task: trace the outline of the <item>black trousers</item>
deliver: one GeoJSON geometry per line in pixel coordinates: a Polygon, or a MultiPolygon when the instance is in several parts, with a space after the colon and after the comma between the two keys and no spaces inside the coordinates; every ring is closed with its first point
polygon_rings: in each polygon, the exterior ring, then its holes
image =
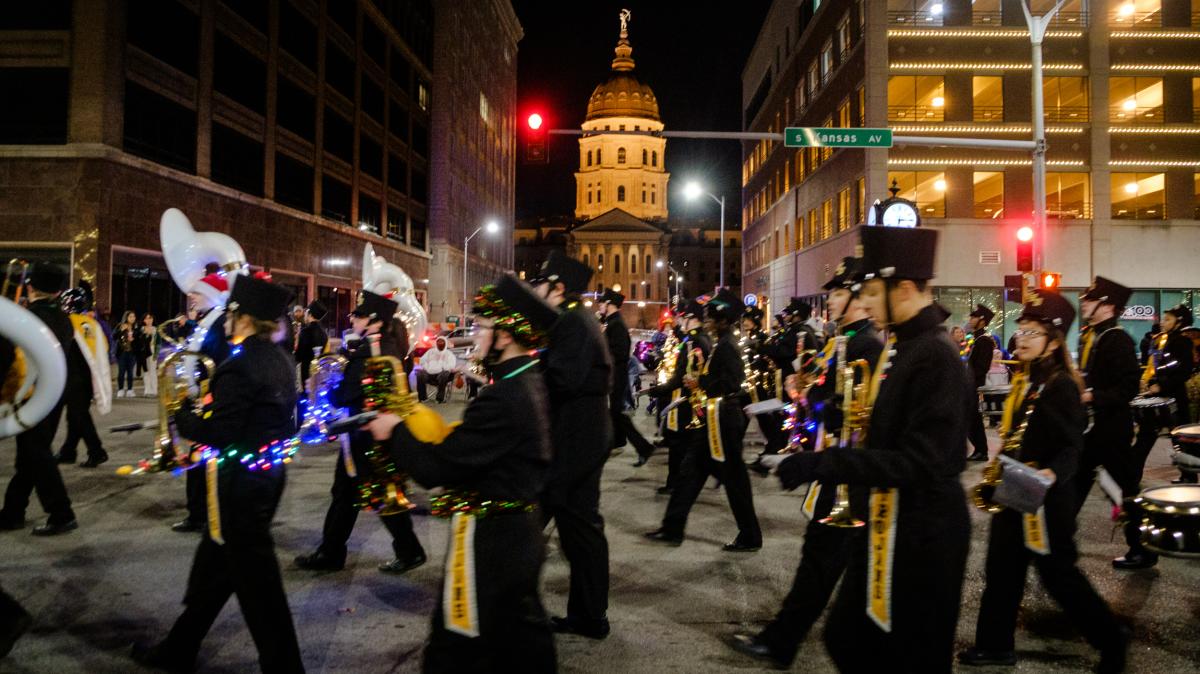
{"type": "MultiPolygon", "coordinates": [[[[536,513],[507,514],[476,519],[473,541],[476,606],[479,636],[471,637],[446,629],[443,601],[436,601],[430,638],[424,650],[423,670],[429,674],[507,672],[516,670],[533,673],[556,672],[556,658],[553,634],[538,592],[540,571],[545,553],[540,516],[536,513]]],[[[446,593],[445,578],[439,598],[446,593]]]]}
{"type": "MultiPolygon", "coordinates": [[[[1075,494],[1073,518],[1077,517],[1093,486],[1097,469],[1103,466],[1120,488],[1124,501],[1136,497],[1140,491],[1140,482],[1148,454],[1156,439],[1157,428],[1153,436],[1134,442],[1133,422],[1128,410],[1119,411],[1114,415],[1110,415],[1103,410],[1096,410],[1096,422],[1084,438],[1084,450],[1081,456],[1079,470],[1072,479],[1075,494]]],[[[1137,518],[1130,517],[1124,529],[1124,535],[1131,552],[1138,553],[1143,552],[1137,518]]]]}
{"type": "Polygon", "coordinates": [[[1014,651],[1014,636],[1020,604],[1024,595],[1027,569],[1031,563],[1037,570],[1042,585],[1063,609],[1070,621],[1080,628],[1088,642],[1096,649],[1120,640],[1119,626],[1108,606],[1099,596],[1076,564],[1078,555],[1074,541],[1075,519],[1068,497],[1054,500],[1050,494],[1045,511],[1049,554],[1042,555],[1031,552],[1025,548],[1021,513],[1006,509],[992,517],[985,570],[986,584],[981,602],[976,634],[976,646],[983,650],[1014,651]]]}
{"type": "Polygon", "coordinates": [[[610,406],[610,416],[613,428],[613,448],[624,447],[627,443],[633,445],[639,456],[649,457],[654,451],[654,445],[643,437],[635,426],[633,419],[622,411],[620,407],[610,406]]]}
{"type": "Polygon", "coordinates": [[[205,475],[203,466],[197,466],[185,472],[185,484],[187,519],[194,524],[203,525],[208,521],[206,496],[207,498],[205,475]]]}
{"type": "Polygon", "coordinates": [[[665,431],[664,436],[668,450],[668,471],[666,479],[666,486],[672,490],[678,486],[681,466],[684,457],[687,453],[687,446],[684,431],[665,431]]]}
{"type": "Polygon", "coordinates": [[[418,397],[421,402],[427,400],[427,384],[432,381],[437,388],[437,398],[438,402],[444,401],[446,388],[454,379],[454,373],[450,371],[445,371],[435,374],[429,374],[425,370],[421,370],[416,377],[418,397]]]}
{"type": "MultiPolygon", "coordinates": [[[[817,507],[817,513],[807,526],[801,551],[801,558],[791,588],[774,620],[758,635],[758,639],[767,645],[775,657],[789,662],[793,660],[809,631],[825,609],[847,565],[853,536],[862,535],[862,529],[849,529],[822,525],[818,521],[829,509],[817,507]]],[[[822,487],[822,501],[835,486],[822,487]]]]}
{"type": "Polygon", "coordinates": [[[742,458],[742,443],[743,427],[732,414],[722,414],[721,427],[725,461],[719,462],[712,459],[707,438],[707,429],[684,431],[681,435],[685,450],[679,470],[679,478],[671,495],[662,523],[662,530],[672,536],[683,536],[689,513],[710,475],[720,479],[739,530],[737,541],[749,545],[761,545],[762,536],[755,510],[748,472],[742,458]]]}
{"type": "Polygon", "coordinates": [[[766,443],[762,454],[776,454],[786,446],[788,441],[787,434],[782,428],[783,415],[779,413],[756,414],[755,418],[766,443]]]}
{"type": "Polygon", "coordinates": [[[184,600],[185,609],[161,646],[174,662],[192,664],[197,657],[202,641],[231,595],[236,595],[243,616],[259,653],[262,672],[298,673],[304,671],[294,627],[270,531],[270,523],[284,487],[284,474],[279,468],[257,474],[236,467],[221,474],[219,489],[221,496],[223,546],[213,542],[206,531],[195,555],[184,600]]]}
{"type": "Polygon", "coordinates": [[[77,456],[77,447],[80,440],[84,441],[89,458],[98,459],[106,455],[104,450],[90,411],[91,399],[90,381],[87,389],[79,392],[71,392],[65,396],[67,427],[67,436],[59,451],[59,457],[73,462],[77,456]]]}
{"type": "Polygon", "coordinates": [[[988,446],[982,414],[977,406],[972,409],[968,424],[969,428],[968,439],[976,452],[988,453],[988,446]]]}
{"type": "Polygon", "coordinates": [[[76,519],[51,446],[65,406],[61,402],[44,419],[29,430],[16,436],[15,472],[8,485],[4,498],[2,517],[11,521],[22,521],[31,496],[35,492],[45,512],[49,515],[48,523],[61,524],[76,519]]]}
{"type": "MultiPolygon", "coordinates": [[[[324,521],[323,535],[319,550],[331,558],[344,560],[347,553],[347,542],[353,530],[361,508],[357,506],[358,478],[349,476],[346,472],[343,459],[340,453],[331,490],[332,499],[324,521]]],[[[409,560],[424,554],[424,550],[414,531],[411,515],[407,512],[378,517],[392,536],[392,549],[398,559],[409,560]]],[[[361,457],[361,453],[355,453],[355,462],[360,475],[368,468],[366,459],[361,457]]]]}
{"type": "Polygon", "coordinates": [[[607,615],[609,580],[609,550],[604,528],[604,521],[599,511],[600,481],[604,465],[603,459],[592,468],[570,475],[562,475],[546,492],[543,502],[543,525],[554,519],[559,536],[561,549],[570,566],[570,583],[567,607],[567,617],[572,620],[587,623],[605,619],[607,615]]]}

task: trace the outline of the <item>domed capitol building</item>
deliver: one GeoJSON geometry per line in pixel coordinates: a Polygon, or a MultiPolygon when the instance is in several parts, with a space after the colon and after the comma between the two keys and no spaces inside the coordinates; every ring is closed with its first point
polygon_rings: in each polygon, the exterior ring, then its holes
{"type": "MultiPolygon", "coordinates": [[[[679,294],[685,297],[712,291],[717,284],[721,242],[716,220],[669,220],[667,200],[670,176],[665,167],[666,141],[660,134],[665,128],[654,91],[637,77],[625,14],[608,78],[593,89],[581,129],[574,215],[517,222],[514,261],[517,272],[529,275],[552,249],[562,249],[594,269],[591,291],[598,293],[612,287],[627,296],[624,311],[631,327],[650,327],[677,290],[671,267],[680,273],[679,294]]],[[[726,223],[726,278],[734,284],[740,280],[741,237],[738,225],[726,223]]]]}

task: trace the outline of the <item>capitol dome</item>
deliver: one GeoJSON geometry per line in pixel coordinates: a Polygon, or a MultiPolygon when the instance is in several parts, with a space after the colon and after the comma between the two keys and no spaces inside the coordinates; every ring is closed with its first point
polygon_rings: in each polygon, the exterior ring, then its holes
{"type": "Polygon", "coordinates": [[[661,121],[656,97],[649,86],[640,82],[634,73],[634,62],[631,56],[632,50],[626,30],[622,30],[615,52],[616,56],[612,63],[612,73],[607,81],[597,86],[589,99],[585,121],[589,121],[611,117],[631,117],[661,121]]]}

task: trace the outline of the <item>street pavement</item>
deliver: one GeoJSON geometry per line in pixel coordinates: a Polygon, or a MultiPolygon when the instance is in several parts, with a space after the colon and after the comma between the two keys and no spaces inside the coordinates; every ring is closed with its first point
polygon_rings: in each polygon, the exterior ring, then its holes
{"type": "MultiPolygon", "coordinates": [[[[735,631],[757,629],[770,619],[791,582],[805,526],[798,493],[784,493],[774,478],[753,477],[757,509],[765,536],[764,548],[755,554],[730,554],[719,549],[737,533],[722,491],[706,488],[693,511],[685,545],[676,549],[642,540],[642,533],[656,528],[667,500],[653,493],[665,477],[665,449],[643,468],[632,468],[632,450],[611,458],[603,479],[603,503],[611,554],[611,637],[600,642],[567,635],[557,640],[560,669],[565,672],[720,672],[761,670],[760,664],[731,651],[723,643],[735,631]]],[[[62,468],[81,525],[78,531],[51,539],[34,538],[25,531],[0,533],[0,583],[35,615],[34,627],[0,663],[0,673],[95,673],[140,671],[127,657],[133,640],[162,638],[177,615],[198,535],[173,533],[168,526],[183,517],[183,480],[162,475],[119,477],[114,470],[150,454],[151,430],[128,435],[102,434],[112,460],[97,470],[62,468]]],[[[346,570],[320,576],[293,568],[292,559],[317,545],[335,463],[331,447],[308,448],[289,469],[288,484],[274,527],[277,549],[308,672],[419,672],[420,654],[442,574],[447,523],[425,516],[415,517],[416,529],[430,556],[430,563],[402,577],[382,575],[375,566],[390,559],[389,536],[370,513],[360,516],[346,570]]],[[[1119,574],[1110,569],[1109,560],[1124,550],[1110,520],[1108,503],[1096,488],[1081,517],[1081,567],[1114,609],[1134,627],[1135,640],[1129,671],[1163,673],[1200,671],[1200,562],[1165,559],[1153,570],[1119,574]]],[[[1038,583],[1031,577],[1017,636],[1021,672],[1085,672],[1097,658],[1038,583]]],[[[257,672],[256,652],[233,600],[210,632],[199,657],[202,672],[257,672]]],[[[970,646],[982,587],[987,516],[972,509],[975,527],[958,633],[959,647],[970,646]]],[[[552,615],[564,612],[569,570],[553,540],[543,575],[543,601],[552,615]]],[[[794,671],[833,672],[820,639],[824,627],[818,623],[799,654],[794,671]]],[[[112,414],[97,419],[101,428],[156,416],[150,399],[118,399],[112,414]]],[[[1145,482],[1158,485],[1174,477],[1163,440],[1152,455],[1145,482]]],[[[0,442],[0,480],[12,475],[13,439],[0,442]]],[[[461,392],[436,410],[449,419],[458,419],[464,406],[461,392]]],[[[977,481],[981,464],[972,464],[962,478],[966,487],[977,481]]],[[[28,512],[30,527],[43,519],[35,499],[28,512]]],[[[651,419],[638,412],[637,424],[650,434],[651,419]]],[[[417,489],[414,500],[424,502],[428,495],[417,489]]]]}

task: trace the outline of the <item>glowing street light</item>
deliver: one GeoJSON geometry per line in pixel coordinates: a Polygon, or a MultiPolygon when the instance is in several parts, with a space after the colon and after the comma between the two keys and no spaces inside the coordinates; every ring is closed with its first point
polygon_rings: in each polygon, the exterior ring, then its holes
{"type": "Polygon", "coordinates": [[[469,241],[482,231],[490,235],[496,234],[500,229],[499,222],[492,220],[476,229],[464,239],[463,283],[462,294],[462,308],[463,322],[465,325],[465,316],[469,309],[468,300],[468,285],[469,241]]]}
{"type": "Polygon", "coordinates": [[[683,192],[684,196],[689,200],[693,201],[703,195],[707,195],[720,205],[720,255],[719,278],[719,287],[725,287],[725,240],[724,236],[725,230],[725,200],[724,196],[718,197],[708,192],[696,181],[690,181],[685,186],[683,192]]]}

